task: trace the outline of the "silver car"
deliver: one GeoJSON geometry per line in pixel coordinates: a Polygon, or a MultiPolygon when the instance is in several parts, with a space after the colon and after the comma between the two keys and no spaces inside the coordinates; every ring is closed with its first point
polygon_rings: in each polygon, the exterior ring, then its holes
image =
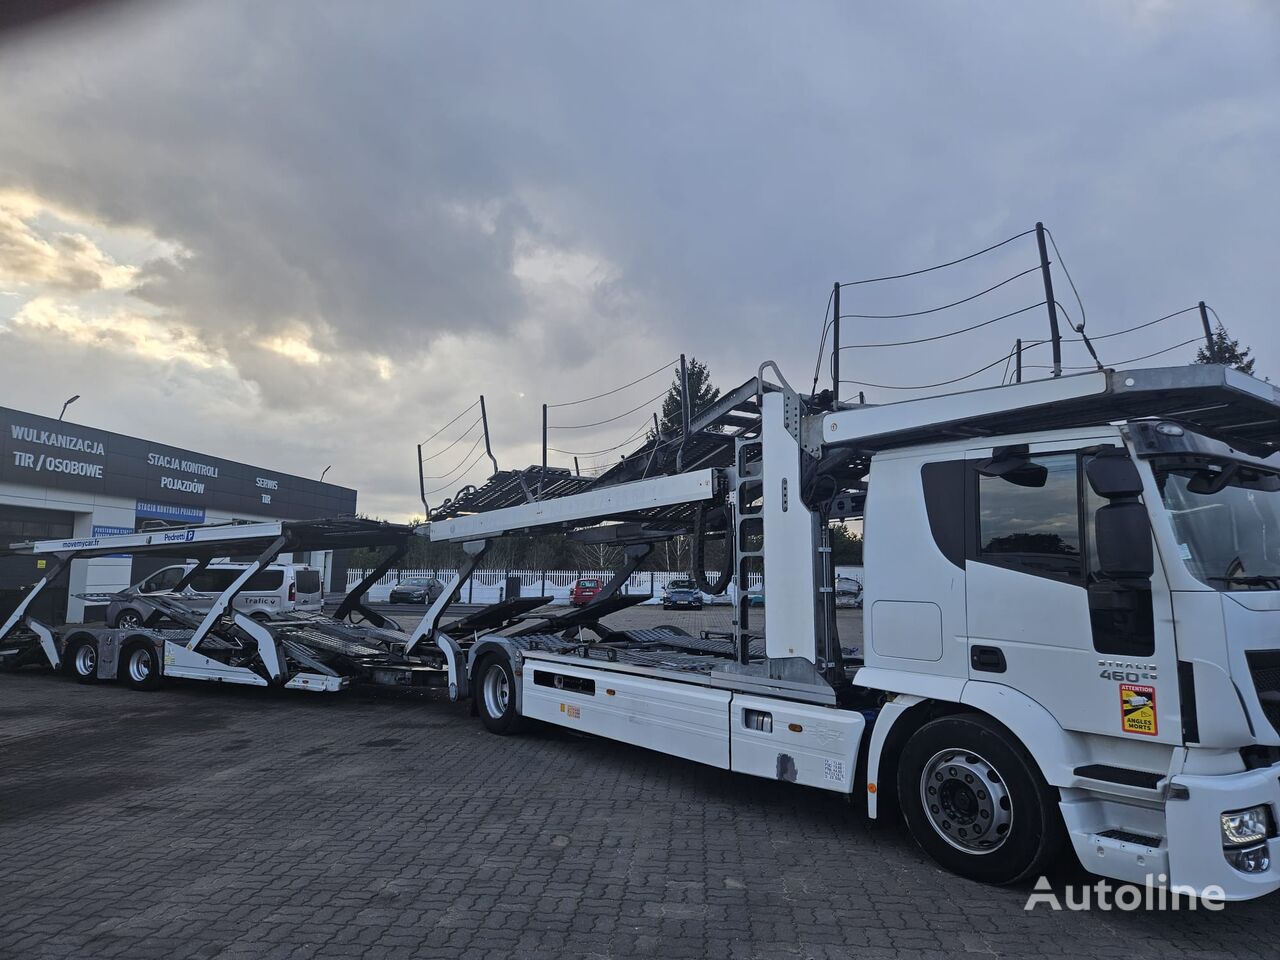
{"type": "MultiPolygon", "coordinates": [[[[105,620],[112,627],[125,628],[140,626],[155,609],[146,601],[149,596],[165,595],[181,601],[183,605],[197,611],[207,611],[221,594],[246,570],[248,564],[222,562],[212,564],[198,573],[180,593],[174,593],[175,589],[194,567],[194,562],[165,567],[116,595],[109,603],[105,620]]],[[[273,564],[253,574],[233,603],[235,610],[260,620],[270,620],[282,612],[322,612],[323,590],[320,570],[309,566],[290,564],[273,564]]]]}

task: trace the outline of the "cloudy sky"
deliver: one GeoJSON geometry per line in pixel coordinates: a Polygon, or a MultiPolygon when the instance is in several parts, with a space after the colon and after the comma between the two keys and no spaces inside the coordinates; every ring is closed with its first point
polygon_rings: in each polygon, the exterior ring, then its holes
{"type": "MultiPolygon", "coordinates": [[[[418,511],[415,445],[485,393],[501,466],[524,466],[539,459],[540,406],[597,393],[656,369],[684,351],[707,361],[722,388],[747,380],[764,358],[778,359],[794,384],[809,387],[830,283],[904,271],[951,259],[1045,221],[1078,285],[1091,334],[1123,329],[1206,299],[1259,359],[1259,372],[1280,375],[1273,305],[1280,300],[1280,15],[1266,2],[930,3],[345,3],[137,2],[0,36],[0,404],[56,415],[66,395],[82,394],[69,419],[296,473],[357,487],[362,511],[397,519],[418,511]]],[[[958,377],[1007,353],[1014,339],[1044,336],[1044,312],[1035,310],[930,346],[845,351],[842,372],[877,403],[917,394],[885,389],[958,377]]],[[[1036,265],[1034,242],[1026,238],[959,267],[912,281],[849,288],[844,313],[900,314],[963,298],[1036,265]]],[[[896,342],[970,325],[1044,299],[1034,272],[957,309],[910,319],[847,321],[845,342],[896,342]]],[[[596,403],[554,410],[553,424],[611,423],[553,434],[553,447],[589,451],[618,443],[641,426],[662,375],[596,403]]],[[[1195,337],[1199,320],[1190,314],[1098,345],[1104,361],[1121,362],[1195,337]]],[[[472,445],[470,436],[427,465],[446,473],[472,445]]],[[[1078,323],[1077,303],[1060,277],[1058,297],[1078,323]]],[[[1195,354],[1188,345],[1149,362],[1182,362],[1195,354]]],[[[965,384],[999,383],[1001,365],[965,384]]]]}

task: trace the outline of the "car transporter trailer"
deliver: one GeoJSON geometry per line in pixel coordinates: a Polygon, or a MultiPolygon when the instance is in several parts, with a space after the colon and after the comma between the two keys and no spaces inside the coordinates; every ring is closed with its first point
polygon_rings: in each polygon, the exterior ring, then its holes
{"type": "MultiPolygon", "coordinates": [[[[412,527],[352,518],[326,520],[237,523],[77,539],[13,544],[7,553],[52,559],[51,568],[0,621],[0,668],[14,669],[41,663],[86,682],[119,679],[137,689],[154,689],[168,678],[332,692],[360,682],[397,687],[432,687],[447,682],[445,654],[435,645],[415,651],[399,623],[365,606],[363,596],[402,557],[415,533],[412,527]],[[53,627],[28,613],[35,598],[75,560],[118,555],[137,555],[196,561],[195,567],[168,593],[132,598],[142,614],[142,624],[117,627],[81,622],[53,627]],[[341,549],[353,547],[389,547],[384,560],[349,590],[332,615],[292,612],[264,621],[233,609],[234,599],[255,574],[284,552],[341,549]],[[210,562],[232,555],[255,557],[206,611],[185,604],[183,590],[210,562]]],[[[502,626],[506,611],[528,609],[531,598],[500,604],[447,625],[454,634],[463,635],[473,625],[502,626]]],[[[108,603],[115,594],[80,594],[81,598],[108,603]]]]}

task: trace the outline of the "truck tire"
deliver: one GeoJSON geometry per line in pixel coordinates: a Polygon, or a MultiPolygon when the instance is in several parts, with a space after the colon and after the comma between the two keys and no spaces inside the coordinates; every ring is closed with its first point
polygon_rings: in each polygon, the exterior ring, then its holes
{"type": "Polygon", "coordinates": [[[74,637],[67,643],[64,660],[68,673],[79,683],[89,684],[97,681],[98,652],[96,643],[93,638],[85,636],[74,637]]]}
{"type": "Polygon", "coordinates": [[[523,727],[523,720],[517,712],[516,683],[513,670],[505,656],[493,655],[484,658],[478,666],[475,675],[474,695],[482,722],[489,732],[500,735],[507,735],[519,732],[523,727]]]}
{"type": "Polygon", "coordinates": [[[919,846],[944,868],[970,879],[993,884],[1012,884],[1047,869],[1062,850],[1065,832],[1057,806],[1057,792],[1047,784],[1029,753],[1000,725],[987,717],[975,714],[946,717],[926,723],[908,739],[899,762],[897,784],[899,803],[910,832],[919,846]]]}
{"type": "Polygon", "coordinates": [[[162,677],[159,660],[155,648],[151,642],[144,638],[136,638],[125,643],[120,656],[119,677],[125,684],[133,689],[143,691],[151,691],[159,688],[162,682],[162,677]]]}

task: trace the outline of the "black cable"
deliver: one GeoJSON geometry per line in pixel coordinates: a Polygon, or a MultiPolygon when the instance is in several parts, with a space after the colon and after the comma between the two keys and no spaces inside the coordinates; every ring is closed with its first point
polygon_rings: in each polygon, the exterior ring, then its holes
{"type": "Polygon", "coordinates": [[[871,278],[841,283],[840,287],[859,285],[911,277],[952,266],[965,261],[975,258],[1030,234],[1034,232],[1034,229],[1029,229],[969,255],[955,260],[902,274],[871,278]]]}
{"type": "Polygon", "coordinates": [[[840,319],[898,319],[916,317],[938,312],[973,301],[1005,285],[1030,273],[1040,271],[1042,267],[1038,264],[1002,281],[976,294],[954,302],[926,310],[890,315],[841,314],[840,319]]]}
{"type": "Polygon", "coordinates": [[[1080,309],[1081,323],[1078,329],[1073,327],[1077,333],[1083,334],[1086,321],[1085,310],[1080,296],[1063,258],[1062,257],[1051,232],[1048,228],[1045,228],[1045,233],[1049,238],[1054,250],[1055,255],[1073,291],[1080,309]]]}
{"type": "MultiPolygon", "coordinates": [[[[734,552],[731,531],[726,525],[725,534],[724,555],[721,567],[715,583],[706,578],[705,563],[706,519],[710,511],[705,502],[699,504],[695,510],[692,534],[690,542],[690,560],[691,572],[696,584],[702,592],[712,596],[722,595],[726,590],[732,578],[734,552]]],[[[715,510],[722,513],[724,508],[720,507],[715,510]]]]}
{"type": "Polygon", "coordinates": [[[898,342],[848,345],[840,348],[842,350],[914,345],[939,340],[969,332],[1042,306],[1046,303],[1042,301],[1013,312],[964,328],[947,333],[914,340],[898,342]]]}
{"type": "MultiPolygon", "coordinates": [[[[482,451],[462,473],[457,476],[459,480],[468,473],[488,454],[482,451]]],[[[454,480],[437,488],[427,491],[423,496],[429,496],[435,493],[452,487],[454,480]]]]}
{"type": "MultiPolygon", "coordinates": [[[[1103,365],[1098,357],[1090,339],[1084,331],[1084,321],[1077,329],[1072,322],[1070,316],[1063,305],[1055,299],[1054,304],[1061,311],[1071,329],[1079,333],[1081,337],[1072,339],[1071,342],[1083,342],[1090,355],[1093,359],[1097,369],[1103,369],[1103,365]]],[[[1059,337],[1059,343],[1063,342],[1061,337],[1059,337]]]]}
{"type": "Polygon", "coordinates": [[[611,452],[626,446],[630,444],[642,434],[645,430],[649,428],[649,421],[646,421],[641,427],[625,440],[616,445],[599,450],[591,451],[573,451],[554,448],[548,448],[549,452],[554,452],[570,456],[591,456],[611,452]]]}
{"type": "Polygon", "coordinates": [[[623,418],[648,406],[661,399],[667,394],[668,390],[664,389],[661,393],[634,408],[614,417],[599,421],[589,423],[570,425],[558,425],[548,424],[548,429],[580,429],[608,424],[623,418]]]}
{"type": "Polygon", "coordinates": [[[1190,339],[1161,350],[1152,353],[1122,361],[1115,364],[1117,366],[1136,362],[1167,353],[1184,346],[1200,341],[1201,337],[1194,337],[1190,339]]]}
{"type": "Polygon", "coordinates": [[[648,374],[621,386],[601,394],[573,401],[547,405],[549,409],[571,406],[603,398],[619,392],[646,380],[668,369],[680,361],[677,359],[669,362],[648,374]]]}
{"type": "Polygon", "coordinates": [[[1091,338],[1096,341],[1123,335],[1167,320],[1198,309],[1198,306],[1189,307],[1154,320],[1143,323],[1133,327],[1111,333],[1098,335],[1091,338]]]}
{"type": "Polygon", "coordinates": [[[813,382],[811,389],[811,395],[816,394],[818,381],[820,376],[821,362],[826,339],[832,321],[828,320],[831,310],[835,291],[833,286],[824,313],[822,331],[815,366],[813,382]]]}
{"type": "Polygon", "coordinates": [[[466,408],[454,418],[430,436],[421,442],[420,446],[428,443],[442,432],[462,418],[465,414],[479,405],[479,399],[466,408]]]}
{"type": "MultiPolygon", "coordinates": [[[[1107,365],[1113,368],[1137,362],[1167,353],[1184,346],[1202,341],[1201,337],[1197,336],[1182,342],[1155,352],[1107,365]]],[[[1094,366],[1070,366],[1062,368],[1069,370],[1095,370],[1094,366]]],[[[1047,365],[1030,365],[1023,368],[1030,369],[1053,369],[1047,365]]]]}
{"type": "Polygon", "coordinates": [[[478,417],[475,421],[460,434],[452,443],[438,451],[420,458],[423,463],[436,458],[451,449],[467,437],[474,428],[481,423],[482,418],[478,417]]]}
{"type": "Polygon", "coordinates": [[[847,383],[879,389],[900,390],[918,390],[950,385],[973,377],[1007,360],[1009,355],[1003,355],[996,360],[966,375],[942,382],[912,386],[885,385],[853,380],[841,380],[840,383],[847,383]]]}
{"type": "Polygon", "coordinates": [[[1012,362],[1013,358],[1018,352],[1018,348],[1016,344],[1014,350],[1006,357],[1004,370],[1002,371],[1001,386],[1005,385],[1007,379],[1009,374],[1009,368],[1012,362]]]}
{"type": "Polygon", "coordinates": [[[452,470],[444,474],[438,475],[430,475],[422,477],[423,480],[430,479],[442,479],[448,477],[453,476],[466,461],[484,439],[482,434],[473,444],[456,467],[452,470]]]}
{"type": "MultiPolygon", "coordinates": [[[[1192,311],[1198,310],[1198,306],[1193,306],[1132,327],[1110,333],[1091,336],[1091,340],[1098,341],[1127,334],[1165,321],[1192,311]]],[[[1052,342],[1048,340],[1024,342],[1024,347],[1031,345],[1037,345],[1052,342]]],[[[1082,342],[1080,338],[1063,338],[1062,343],[1075,343],[1082,342]]]]}

